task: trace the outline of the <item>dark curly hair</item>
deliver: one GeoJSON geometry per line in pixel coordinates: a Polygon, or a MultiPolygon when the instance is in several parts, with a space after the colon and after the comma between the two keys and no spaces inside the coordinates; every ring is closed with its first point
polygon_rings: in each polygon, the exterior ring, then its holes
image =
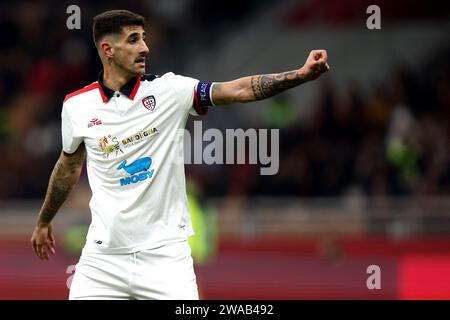
{"type": "Polygon", "coordinates": [[[105,36],[111,34],[120,34],[122,30],[122,27],[127,26],[135,25],[145,27],[146,21],[144,17],[135,13],[131,12],[127,10],[110,10],[97,15],[93,19],[93,37],[95,45],[98,46],[99,41],[105,36]]]}

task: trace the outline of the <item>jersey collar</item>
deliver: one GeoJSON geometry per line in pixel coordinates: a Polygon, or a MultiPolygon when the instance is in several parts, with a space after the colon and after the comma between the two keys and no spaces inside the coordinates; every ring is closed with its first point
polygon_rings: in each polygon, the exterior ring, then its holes
{"type": "MultiPolygon", "coordinates": [[[[140,84],[141,76],[137,76],[135,77],[134,77],[129,81],[122,87],[121,87],[119,91],[123,94],[127,96],[132,100],[133,100],[136,94],[140,84]]],[[[99,88],[102,98],[105,103],[109,101],[110,98],[114,95],[115,91],[111,89],[104,85],[103,80],[103,69],[99,74],[98,78],[99,88]]]]}

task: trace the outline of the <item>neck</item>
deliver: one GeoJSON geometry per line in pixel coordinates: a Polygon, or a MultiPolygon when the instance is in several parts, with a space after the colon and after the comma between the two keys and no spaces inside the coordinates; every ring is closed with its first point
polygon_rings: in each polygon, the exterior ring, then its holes
{"type": "Polygon", "coordinates": [[[115,91],[118,91],[136,75],[129,73],[117,68],[112,65],[104,64],[103,82],[105,86],[115,91]]]}

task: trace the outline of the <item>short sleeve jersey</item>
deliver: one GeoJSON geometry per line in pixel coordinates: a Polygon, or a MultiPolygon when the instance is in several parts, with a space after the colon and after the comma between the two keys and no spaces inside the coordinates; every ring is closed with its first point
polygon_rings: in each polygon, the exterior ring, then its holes
{"type": "Polygon", "coordinates": [[[83,142],[87,155],[86,160],[88,179],[93,194],[89,204],[92,216],[84,250],[96,252],[121,253],[129,253],[157,247],[172,242],[183,240],[193,234],[186,194],[182,139],[180,133],[184,128],[189,115],[203,115],[207,113],[207,106],[211,104],[211,85],[192,78],[176,75],[170,72],[162,76],[146,75],[134,78],[118,91],[111,90],[102,83],[102,73],[96,82],[65,97],[62,113],[62,130],[63,152],[73,154],[83,142]]]}

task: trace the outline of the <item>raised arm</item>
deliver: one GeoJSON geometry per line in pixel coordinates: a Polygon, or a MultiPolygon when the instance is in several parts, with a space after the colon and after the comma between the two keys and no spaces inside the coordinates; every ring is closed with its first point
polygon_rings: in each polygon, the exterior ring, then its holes
{"type": "Polygon", "coordinates": [[[62,152],[56,164],[50,177],[49,183],[44,203],[39,213],[31,239],[32,246],[37,256],[43,260],[48,260],[51,254],[55,254],[55,239],[53,233],[53,227],[51,222],[61,206],[67,198],[73,188],[78,181],[82,168],[86,153],[84,144],[81,144],[75,153],[69,154],[62,152]]]}
{"type": "Polygon", "coordinates": [[[326,50],[312,50],[309,55],[303,67],[299,69],[275,74],[255,75],[249,76],[226,82],[215,82],[212,87],[211,97],[215,105],[223,105],[233,103],[242,103],[265,99],[273,96],[288,89],[295,87],[305,82],[315,79],[325,72],[329,70],[329,66],[327,62],[327,54],[326,50]]]}

